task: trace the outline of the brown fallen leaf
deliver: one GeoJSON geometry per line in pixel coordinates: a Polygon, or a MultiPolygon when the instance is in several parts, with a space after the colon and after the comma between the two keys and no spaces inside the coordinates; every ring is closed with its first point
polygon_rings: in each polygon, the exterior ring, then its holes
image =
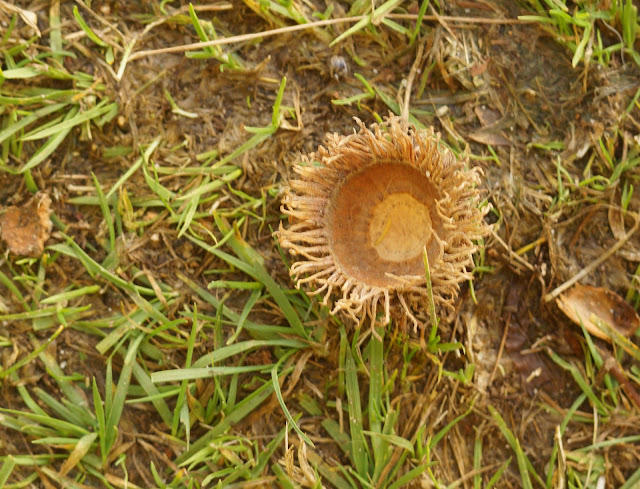
{"type": "Polygon", "coordinates": [[[479,143],[487,145],[498,146],[507,146],[512,145],[510,141],[501,135],[496,133],[480,130],[473,132],[469,133],[469,138],[479,143]]]}
{"type": "Polygon", "coordinates": [[[44,249],[44,243],[50,236],[52,225],[50,218],[50,211],[51,199],[47,194],[40,192],[21,207],[12,206],[6,209],[5,213],[0,216],[0,237],[6,242],[7,246],[12,253],[23,256],[36,257],[40,256],[44,249]]]}
{"type": "Polygon", "coordinates": [[[474,108],[474,111],[479,121],[483,127],[490,126],[496,123],[500,120],[501,116],[500,112],[489,108],[483,105],[479,105],[474,108]]]}
{"type": "Polygon", "coordinates": [[[576,324],[583,324],[589,333],[599,338],[610,341],[606,333],[597,325],[598,319],[610,326],[621,335],[627,338],[634,334],[640,326],[640,318],[632,307],[619,295],[605,288],[576,284],[568,291],[558,297],[557,302],[559,308],[576,324]]]}
{"type": "Polygon", "coordinates": [[[608,211],[608,218],[610,227],[613,234],[616,239],[619,240],[623,238],[625,234],[625,228],[623,215],[620,208],[616,207],[612,205],[608,211]]]}
{"type": "Polygon", "coordinates": [[[469,69],[469,71],[472,76],[478,76],[482,74],[486,71],[488,64],[488,60],[482,61],[484,62],[476,61],[469,69]]]}

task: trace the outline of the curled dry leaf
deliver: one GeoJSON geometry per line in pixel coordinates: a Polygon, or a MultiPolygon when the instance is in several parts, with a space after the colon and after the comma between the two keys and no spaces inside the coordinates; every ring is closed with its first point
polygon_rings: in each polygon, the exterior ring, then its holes
{"type": "Polygon", "coordinates": [[[50,216],[50,208],[51,200],[49,196],[39,191],[34,197],[21,207],[12,206],[6,209],[5,213],[0,216],[0,237],[6,242],[7,246],[12,253],[23,256],[37,257],[41,255],[44,249],[44,242],[49,238],[52,227],[50,216]]]}
{"type": "Polygon", "coordinates": [[[597,325],[598,319],[610,326],[622,336],[630,338],[640,326],[640,318],[632,307],[619,295],[605,288],[576,284],[573,288],[558,297],[557,302],[560,309],[577,325],[583,324],[589,333],[601,339],[610,340],[604,331],[597,325]]]}

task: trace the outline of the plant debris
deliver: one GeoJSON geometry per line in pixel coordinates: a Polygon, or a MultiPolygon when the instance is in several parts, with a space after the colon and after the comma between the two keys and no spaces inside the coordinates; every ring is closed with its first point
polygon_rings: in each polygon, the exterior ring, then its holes
{"type": "Polygon", "coordinates": [[[295,169],[301,179],[293,181],[283,200],[283,211],[289,216],[290,226],[286,230],[282,225],[277,233],[281,244],[298,260],[290,268],[298,283],[312,286],[312,295],[323,294],[325,304],[333,300],[332,314],[343,310],[359,325],[368,317],[373,325],[378,322],[377,311],[383,309],[382,325],[388,324],[392,316],[400,321],[412,320],[415,329],[429,323],[427,308],[433,286],[433,300],[440,314],[450,314],[461,282],[472,279],[473,254],[477,249],[475,242],[488,234],[490,228],[482,220],[490,207],[478,208],[481,168],[465,169],[468,162],[455,156],[432,130],[418,130],[398,117],[390,117],[382,124],[373,124],[369,129],[357,118],[360,132],[347,136],[327,135],[327,146],[306,157],[295,169]],[[428,258],[428,278],[425,277],[424,249],[428,258]]]}
{"type": "Polygon", "coordinates": [[[49,196],[43,192],[39,192],[27,202],[20,207],[14,206],[8,207],[0,217],[0,236],[5,242],[9,250],[13,253],[20,256],[37,257],[43,253],[45,241],[49,238],[52,228],[52,223],[50,219],[50,211],[51,200],[49,196]]]}
{"type": "Polygon", "coordinates": [[[559,308],[576,324],[583,325],[589,333],[604,340],[611,341],[611,336],[601,327],[603,322],[624,337],[629,338],[640,328],[640,318],[632,306],[617,294],[605,288],[579,284],[575,284],[570,290],[560,295],[556,301],[559,308]]]}

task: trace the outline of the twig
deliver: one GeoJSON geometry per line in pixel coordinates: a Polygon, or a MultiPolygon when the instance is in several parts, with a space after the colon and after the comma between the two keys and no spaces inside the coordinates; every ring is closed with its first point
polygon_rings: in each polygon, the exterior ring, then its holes
{"type": "Polygon", "coordinates": [[[415,59],[410,71],[407,81],[405,89],[404,100],[402,110],[402,117],[405,122],[409,122],[409,111],[411,92],[413,83],[416,75],[423,60],[424,43],[420,43],[417,51],[415,59]]]}
{"type": "Polygon", "coordinates": [[[144,57],[158,54],[188,51],[214,46],[242,42],[264,37],[272,36],[291,32],[329,25],[344,23],[355,23],[365,18],[367,16],[355,16],[353,17],[347,17],[343,18],[322,20],[305,24],[296,25],[273,29],[268,31],[252,33],[207,41],[163,48],[159,49],[140,51],[133,54],[128,60],[131,61],[144,57]]]}
{"type": "Polygon", "coordinates": [[[499,348],[496,360],[487,385],[490,386],[494,379],[503,353],[510,325],[511,319],[511,313],[508,313],[506,319],[503,334],[499,348]]]}
{"type": "MultiPolygon", "coordinates": [[[[139,51],[133,54],[128,60],[131,61],[145,57],[160,54],[190,51],[207,47],[229,44],[247,41],[263,37],[267,37],[292,32],[330,25],[345,23],[355,23],[369,16],[357,16],[322,20],[308,23],[278,28],[262,32],[252,33],[247,34],[178,46],[172,46],[160,49],[139,51]]],[[[460,23],[503,24],[525,24],[530,22],[517,19],[460,17],[456,17],[425,15],[422,21],[446,21],[460,23]]],[[[390,14],[385,17],[392,19],[417,20],[418,16],[414,14],[390,14]]]]}
{"type": "Polygon", "coordinates": [[[612,374],[613,376],[622,387],[623,390],[627,396],[636,406],[636,407],[640,408],[640,396],[634,386],[629,380],[622,369],[620,368],[618,363],[614,360],[615,364],[607,365],[608,372],[612,374]]]}
{"type": "Polygon", "coordinates": [[[495,231],[492,231],[492,235],[498,243],[502,245],[509,254],[510,258],[524,266],[531,272],[535,272],[534,266],[532,265],[522,257],[514,252],[508,244],[503,240],[498,235],[495,231]]]}
{"type": "Polygon", "coordinates": [[[598,352],[603,358],[605,371],[611,373],[621,386],[629,399],[640,409],[640,395],[633,385],[629,380],[622,367],[618,361],[607,348],[596,346],[598,352]]]}
{"type": "Polygon", "coordinates": [[[433,16],[438,23],[449,33],[456,42],[460,42],[459,41],[457,37],[453,31],[448,25],[447,22],[449,19],[445,17],[438,14],[433,5],[430,5],[429,9],[433,12],[433,16]]]}
{"type": "MultiPolygon", "coordinates": [[[[437,21],[442,20],[450,22],[461,23],[497,24],[526,24],[533,23],[536,21],[530,20],[513,19],[503,18],[492,18],[474,17],[431,15],[423,15],[423,21],[437,21]]],[[[393,19],[399,19],[416,20],[419,16],[416,14],[391,14],[386,16],[387,17],[393,19]]]]}

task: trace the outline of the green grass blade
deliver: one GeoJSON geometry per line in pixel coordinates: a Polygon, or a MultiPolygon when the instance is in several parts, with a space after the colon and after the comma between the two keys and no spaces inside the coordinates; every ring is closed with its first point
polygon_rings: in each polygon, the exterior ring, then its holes
{"type": "Polygon", "coordinates": [[[18,361],[13,364],[12,366],[5,370],[0,370],[0,379],[2,379],[13,373],[29,363],[38,356],[41,352],[45,351],[50,344],[62,333],[65,328],[61,325],[45,342],[38,346],[31,352],[18,361]]]}
{"type": "Polygon", "coordinates": [[[466,417],[470,414],[473,408],[473,403],[466,412],[456,417],[437,433],[431,440],[429,444],[431,449],[432,451],[439,442],[449,431],[454,426],[460,421],[466,417]]]}
{"type": "Polygon", "coordinates": [[[88,412],[82,409],[74,409],[74,404],[65,405],[40,388],[36,388],[35,393],[43,404],[47,405],[48,407],[65,421],[91,430],[95,424],[88,412]]]}
{"type": "MultiPolygon", "coordinates": [[[[373,480],[377,482],[384,467],[389,440],[382,434],[383,406],[384,366],[384,356],[383,341],[385,329],[379,326],[374,332],[369,343],[369,370],[370,374],[369,383],[369,394],[368,405],[369,427],[370,431],[366,433],[371,434],[371,444],[373,456],[373,465],[374,469],[373,480]]],[[[409,443],[411,452],[413,448],[409,443]]]]}
{"type": "Polygon", "coordinates": [[[294,348],[305,348],[307,344],[298,340],[288,339],[280,339],[278,340],[249,340],[221,347],[201,357],[193,363],[192,368],[199,368],[219,362],[227,358],[238,355],[257,348],[270,347],[284,347],[289,349],[294,348]]]}
{"type": "Polygon", "coordinates": [[[14,468],[16,464],[15,458],[9,454],[5,459],[4,462],[0,468],[0,487],[4,487],[14,468]]]}
{"type": "Polygon", "coordinates": [[[639,487],[640,487],[640,468],[638,468],[626,481],[623,485],[618,488],[620,489],[635,489],[639,487]]]}
{"type": "Polygon", "coordinates": [[[492,489],[493,487],[501,478],[506,469],[508,468],[511,462],[511,458],[510,458],[504,462],[498,469],[491,478],[488,482],[485,488],[486,489],[492,489]]]}
{"type": "Polygon", "coordinates": [[[96,191],[99,201],[100,208],[104,217],[108,232],[109,236],[109,240],[108,251],[112,253],[115,249],[115,232],[113,220],[109,206],[106,198],[103,192],[96,175],[92,172],[91,174],[96,191]]]}
{"type": "Polygon", "coordinates": [[[521,447],[520,443],[497,410],[491,406],[487,406],[494,420],[505,438],[515,453],[523,488],[524,489],[533,489],[530,474],[533,475],[542,488],[546,486],[537,474],[533,466],[521,447]]]}
{"type": "MultiPolygon", "coordinates": [[[[189,411],[186,400],[189,378],[183,377],[181,381],[180,390],[177,398],[172,420],[171,429],[172,436],[177,436],[180,421],[183,421],[185,429],[187,446],[189,446],[190,438],[190,428],[191,424],[189,418],[189,411]]],[[[189,371],[191,366],[193,355],[193,350],[198,329],[199,323],[197,315],[197,308],[194,307],[191,330],[187,344],[187,349],[185,363],[185,368],[180,371],[189,371]]],[[[151,379],[153,383],[153,373],[151,379]]]]}
{"type": "MultiPolygon", "coordinates": [[[[49,138],[46,143],[42,145],[20,169],[19,171],[23,173],[27,172],[42,162],[54,152],[66,137],[73,127],[68,128],[63,128],[58,131],[49,138]]],[[[65,116],[64,120],[69,120],[73,118],[80,108],[74,106],[65,116]]]]}
{"type": "Polygon", "coordinates": [[[160,143],[161,139],[160,136],[151,142],[144,151],[141,157],[137,159],[131,167],[122,175],[105,196],[106,200],[109,201],[110,199],[121,186],[138,170],[143,163],[148,164],[149,159],[160,143]]]}
{"type": "MultiPolygon", "coordinates": [[[[140,346],[145,336],[140,333],[131,343],[124,358],[123,366],[120,375],[112,401],[108,409],[105,409],[106,419],[107,452],[110,450],[117,437],[117,429],[128,392],[133,366],[140,346]]],[[[111,396],[108,391],[105,396],[111,396]]]]}
{"type": "Polygon", "coordinates": [[[365,28],[371,21],[371,14],[359,21],[351,27],[334,39],[328,46],[332,47],[348,37],[365,28]]]}
{"type": "Polygon", "coordinates": [[[346,455],[350,457],[351,462],[355,463],[353,456],[352,443],[351,439],[348,434],[341,430],[339,423],[332,419],[328,418],[322,421],[321,424],[330,437],[335,440],[340,448],[346,455]]]}
{"type": "Polygon", "coordinates": [[[4,142],[8,138],[39,119],[58,111],[70,104],[65,102],[63,103],[58,103],[44,106],[43,108],[37,110],[30,115],[22,118],[18,121],[11,124],[0,132],[0,143],[4,142]]]}
{"type": "Polygon", "coordinates": [[[253,290],[243,309],[238,322],[236,326],[236,330],[227,341],[227,346],[235,342],[239,336],[243,328],[249,314],[258,300],[259,300],[262,294],[262,286],[259,290],[253,290]]]}
{"type": "Polygon", "coordinates": [[[199,439],[187,450],[175,460],[176,464],[181,465],[186,464],[189,459],[200,450],[221,434],[227,431],[230,427],[244,419],[273,393],[273,386],[271,382],[267,382],[236,404],[231,412],[227,413],[226,417],[199,439]]]}
{"type": "Polygon", "coordinates": [[[432,462],[427,464],[422,464],[410,470],[405,474],[399,478],[392,484],[387,489],[399,489],[403,487],[407,487],[407,484],[421,475],[430,467],[436,463],[432,462]]]}
{"type": "MultiPolygon", "coordinates": [[[[242,239],[239,233],[235,233],[228,241],[229,245],[240,259],[248,266],[252,269],[246,269],[252,277],[262,283],[281,309],[288,322],[297,334],[303,338],[309,339],[309,334],[305,329],[298,315],[279,285],[275,281],[267,270],[263,267],[264,259],[251,246],[242,239]]],[[[214,214],[217,226],[223,234],[227,234],[231,230],[228,225],[216,214],[214,214]]]]}
{"type": "Polygon", "coordinates": [[[147,295],[155,296],[155,292],[151,288],[135,285],[125,280],[111,272],[95,261],[81,248],[74,242],[72,238],[67,236],[67,245],[61,243],[49,246],[48,249],[54,250],[77,259],[82,262],[86,269],[92,276],[99,275],[118,288],[135,293],[143,293],[147,295]]]}
{"type": "MultiPolygon", "coordinates": [[[[586,395],[583,393],[572,404],[559,427],[560,434],[563,435],[566,428],[573,417],[574,414],[586,399],[586,395]]],[[[546,480],[546,487],[550,489],[553,483],[553,477],[555,470],[557,453],[559,449],[557,443],[554,443],[551,456],[547,465],[548,469],[546,480]]]]}
{"type": "Polygon", "coordinates": [[[133,370],[133,376],[144,391],[151,400],[151,402],[158,412],[164,422],[167,426],[171,425],[172,414],[165,400],[160,397],[160,393],[148,374],[138,363],[134,363],[133,370]]]}
{"type": "Polygon", "coordinates": [[[288,422],[298,434],[305,443],[312,447],[315,446],[305,433],[300,429],[290,413],[286,405],[281,392],[279,383],[278,370],[278,366],[276,363],[271,370],[271,379],[273,384],[273,388],[277,398],[288,422]]]}
{"type": "Polygon", "coordinates": [[[180,381],[201,379],[229,375],[254,372],[266,372],[271,366],[271,364],[267,365],[235,366],[220,366],[197,368],[191,368],[175,369],[157,372],[152,373],[151,378],[152,382],[157,383],[173,382],[180,381]]]}
{"type": "Polygon", "coordinates": [[[31,413],[23,411],[1,408],[0,407],[0,412],[4,412],[28,419],[43,427],[49,427],[53,429],[58,433],[62,435],[77,436],[83,436],[89,433],[89,431],[83,427],[79,426],[75,424],[54,418],[48,415],[43,415],[31,413]]]}
{"type": "Polygon", "coordinates": [[[62,293],[50,296],[40,301],[41,304],[53,304],[70,300],[87,295],[96,293],[100,290],[100,286],[96,285],[91,285],[93,286],[88,286],[62,293]]]}
{"type": "MultiPolygon", "coordinates": [[[[252,468],[251,472],[252,476],[250,480],[258,479],[262,474],[270,459],[277,449],[282,443],[290,430],[292,425],[288,424],[275,436],[258,456],[255,466],[252,468]]],[[[297,415],[294,421],[297,422],[301,415],[297,415]]]]}
{"type": "Polygon", "coordinates": [[[570,372],[572,376],[582,391],[593,404],[597,407],[598,411],[601,415],[606,415],[609,411],[603,402],[596,396],[591,387],[582,375],[579,369],[575,366],[569,363],[560,357],[554,352],[548,349],[548,353],[554,362],[564,369],[570,372]]]}
{"type": "MultiPolygon", "coordinates": [[[[108,105],[109,99],[103,100],[94,107],[79,114],[75,114],[59,123],[23,137],[21,140],[25,141],[42,139],[63,131],[68,131],[74,127],[90,120],[95,119],[118,107],[115,101],[108,105]]],[[[76,107],[76,112],[78,111],[79,107],[76,107]]]]}
{"type": "Polygon", "coordinates": [[[107,47],[108,45],[97,36],[84,20],[80,14],[77,6],[74,6],[73,10],[73,14],[76,20],[81,28],[86,34],[94,43],[101,47],[107,47]]]}
{"type": "Polygon", "coordinates": [[[368,472],[369,467],[367,449],[363,429],[363,422],[360,398],[360,392],[355,361],[350,348],[346,350],[345,375],[346,391],[348,403],[349,420],[350,430],[355,466],[357,473],[364,478],[368,472]]]}

